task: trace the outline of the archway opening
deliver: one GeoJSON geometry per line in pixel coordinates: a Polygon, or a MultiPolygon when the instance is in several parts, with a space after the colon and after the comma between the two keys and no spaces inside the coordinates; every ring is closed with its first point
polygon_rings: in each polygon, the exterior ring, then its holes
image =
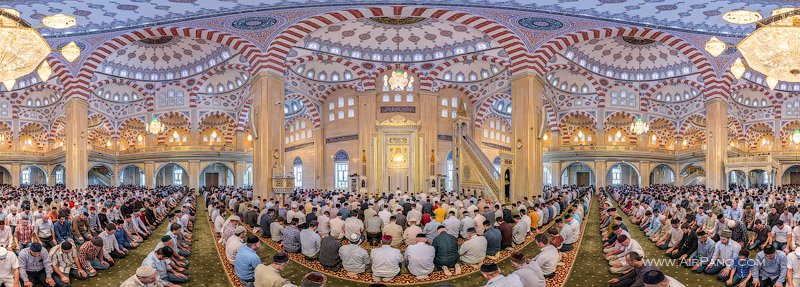
{"type": "Polygon", "coordinates": [[[744,171],[740,170],[733,170],[728,173],[728,181],[729,185],[735,186],[746,187],[747,183],[747,179],[744,171]]]}
{"type": "Polygon", "coordinates": [[[109,167],[99,164],[101,165],[96,165],[91,168],[88,173],[88,184],[93,185],[112,186],[114,182],[113,181],[113,171],[109,167]]]}
{"type": "Polygon", "coordinates": [[[512,181],[511,175],[511,171],[510,169],[506,169],[504,173],[504,192],[506,200],[511,198],[511,179],[512,181]]]}
{"type": "Polygon", "coordinates": [[[625,162],[612,165],[607,173],[606,178],[606,184],[609,185],[619,186],[622,185],[630,185],[639,186],[640,184],[641,177],[637,169],[630,164],[625,162]]]}
{"type": "Polygon", "coordinates": [[[156,174],[155,179],[155,186],[181,186],[188,185],[188,174],[185,169],[181,166],[173,163],[169,163],[161,167],[156,174]]]}
{"type": "Polygon", "coordinates": [[[683,185],[703,185],[705,182],[705,172],[703,168],[698,165],[691,164],[683,168],[681,172],[681,176],[683,180],[683,185]]]}
{"type": "Polygon", "coordinates": [[[0,185],[10,185],[12,182],[12,178],[11,174],[6,168],[2,167],[0,167],[0,185]]]}
{"type": "Polygon", "coordinates": [[[565,168],[562,172],[561,177],[562,178],[561,182],[567,185],[588,186],[596,184],[595,174],[593,170],[587,165],[583,163],[577,162],[571,164],[565,168]]]}
{"type": "Polygon", "coordinates": [[[26,168],[22,170],[20,184],[23,185],[47,185],[47,175],[45,171],[41,168],[37,166],[33,165],[26,168]]]}
{"type": "Polygon", "coordinates": [[[649,180],[650,184],[662,184],[671,185],[675,184],[676,179],[674,170],[669,166],[665,164],[661,164],[653,168],[649,176],[649,180]]]}
{"type": "Polygon", "coordinates": [[[131,165],[124,168],[120,173],[120,182],[122,185],[143,186],[145,185],[145,175],[144,170],[135,165],[131,165]]]}
{"type": "Polygon", "coordinates": [[[66,170],[64,166],[59,164],[53,170],[51,175],[54,179],[54,184],[58,185],[62,185],[65,184],[65,180],[66,170]]]}
{"type": "Polygon", "coordinates": [[[749,171],[747,176],[748,182],[750,187],[758,187],[767,186],[771,184],[772,182],[770,174],[767,171],[759,169],[749,171]]]}
{"type": "Polygon", "coordinates": [[[229,186],[234,186],[234,178],[233,171],[225,165],[220,163],[213,163],[204,168],[199,177],[200,186],[206,187],[229,186]]]}
{"type": "Polygon", "coordinates": [[[793,165],[785,170],[782,176],[781,181],[782,184],[785,184],[800,185],[800,165],[793,165]]]}

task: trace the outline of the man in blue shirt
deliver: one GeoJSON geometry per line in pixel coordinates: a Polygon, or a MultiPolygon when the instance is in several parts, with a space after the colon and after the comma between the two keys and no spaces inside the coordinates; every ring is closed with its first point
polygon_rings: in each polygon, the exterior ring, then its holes
{"type": "Polygon", "coordinates": [[[241,246],[236,255],[234,265],[234,270],[241,283],[248,287],[254,286],[254,272],[257,266],[262,262],[256,252],[260,247],[260,242],[257,236],[251,235],[247,237],[246,244],[241,246]]]}
{"type": "Polygon", "coordinates": [[[764,249],[757,254],[755,259],[756,265],[752,269],[752,279],[753,286],[762,286],[785,285],[787,270],[787,256],[783,251],[777,250],[771,245],[767,245],[764,249]]]}
{"type": "Polygon", "coordinates": [[[67,217],[61,216],[58,221],[54,223],[54,230],[56,238],[58,244],[62,243],[66,240],[72,241],[73,236],[71,228],[71,223],[65,219],[67,217]]]}
{"type": "Polygon", "coordinates": [[[502,235],[500,231],[492,226],[490,222],[487,220],[483,222],[486,229],[484,233],[484,237],[486,238],[487,242],[487,255],[490,259],[494,259],[497,253],[502,249],[501,247],[502,235]]]}

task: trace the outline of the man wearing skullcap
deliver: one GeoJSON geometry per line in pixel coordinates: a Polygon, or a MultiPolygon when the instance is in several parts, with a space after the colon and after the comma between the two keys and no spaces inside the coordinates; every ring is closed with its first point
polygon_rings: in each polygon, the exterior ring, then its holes
{"type": "Polygon", "coordinates": [[[254,273],[255,269],[262,261],[256,252],[260,247],[260,240],[254,235],[247,236],[246,244],[241,246],[235,258],[234,270],[240,281],[243,284],[251,286],[254,281],[254,273]]]}
{"type": "Polygon", "coordinates": [[[624,235],[618,236],[618,241],[621,245],[623,247],[623,251],[617,255],[613,255],[607,259],[611,259],[609,262],[610,267],[610,271],[615,274],[621,274],[627,271],[632,268],[629,262],[627,262],[625,256],[629,253],[633,252],[637,253],[642,256],[644,256],[644,250],[638,242],[634,239],[628,237],[624,235]]]}
{"type": "Polygon", "coordinates": [[[158,280],[163,286],[174,287],[178,284],[188,282],[188,277],[170,268],[168,261],[174,252],[172,248],[166,246],[149,253],[143,261],[141,266],[149,266],[156,271],[158,280]]]}
{"type": "Polygon", "coordinates": [[[738,259],[738,253],[742,247],[739,244],[731,240],[730,241],[731,231],[729,230],[722,230],[720,233],[720,240],[715,244],[715,248],[710,262],[706,267],[704,271],[707,274],[717,274],[724,270],[726,275],[731,269],[732,262],[738,259]]]}
{"type": "Polygon", "coordinates": [[[12,252],[10,252],[5,248],[0,248],[0,284],[5,284],[5,286],[14,286],[15,282],[19,282],[20,277],[19,268],[19,262],[16,255],[12,252]]]}
{"type": "Polygon", "coordinates": [[[256,287],[280,287],[290,283],[288,280],[283,278],[280,273],[288,264],[289,260],[288,254],[284,253],[277,253],[273,256],[272,263],[268,265],[260,264],[255,268],[254,275],[255,280],[253,285],[256,287]]]}
{"type": "Polygon", "coordinates": [[[523,285],[519,277],[515,274],[511,274],[507,276],[502,275],[500,270],[498,266],[494,263],[486,263],[481,266],[480,270],[483,277],[489,281],[483,286],[502,287],[528,287],[523,285]]]}
{"type": "Polygon", "coordinates": [[[339,257],[341,258],[343,267],[349,276],[354,277],[358,274],[365,272],[367,267],[370,263],[370,258],[368,252],[359,244],[364,240],[360,233],[353,233],[346,236],[350,243],[350,244],[342,246],[339,250],[339,257]]]}
{"type": "Polygon", "coordinates": [[[523,252],[517,252],[511,255],[511,261],[513,265],[516,269],[512,274],[517,275],[520,279],[524,286],[546,286],[546,281],[540,266],[534,261],[528,262],[523,252]]]}
{"type": "Polygon", "coordinates": [[[407,247],[404,258],[405,261],[410,273],[420,279],[426,279],[434,269],[434,259],[436,250],[434,247],[427,244],[425,233],[419,233],[416,237],[416,243],[407,247]]]}
{"type": "Polygon", "coordinates": [[[42,252],[42,247],[40,243],[34,242],[27,248],[21,250],[18,256],[19,272],[19,277],[22,279],[23,283],[28,282],[41,285],[42,286],[51,286],[55,285],[55,281],[51,278],[53,270],[48,251],[42,252]]]}
{"type": "Polygon", "coordinates": [[[233,236],[234,232],[240,221],[240,217],[235,215],[233,215],[228,218],[228,222],[224,224],[224,226],[221,233],[222,234],[221,243],[225,243],[229,237],[233,236]]]}
{"type": "Polygon", "coordinates": [[[236,254],[243,243],[246,235],[245,228],[242,226],[237,226],[234,232],[234,236],[229,237],[225,244],[226,259],[233,265],[236,254]]]}
{"type": "Polygon", "coordinates": [[[476,230],[473,226],[466,230],[466,240],[459,248],[459,259],[463,264],[472,265],[477,269],[477,265],[481,264],[486,257],[487,243],[486,237],[476,234],[476,230]]]}
{"type": "Polygon", "coordinates": [[[391,236],[386,235],[382,237],[381,243],[381,247],[379,248],[372,249],[370,256],[372,259],[372,265],[373,281],[390,281],[400,273],[400,265],[402,261],[402,256],[400,250],[399,250],[390,246],[392,240],[391,236]]]}
{"type": "Polygon", "coordinates": [[[450,268],[454,268],[456,276],[457,275],[461,274],[461,268],[458,262],[459,253],[458,252],[458,242],[456,238],[448,232],[446,226],[441,226],[437,229],[438,235],[433,241],[433,247],[435,247],[435,258],[434,262],[437,268],[441,268],[448,277],[452,275],[450,268]]]}
{"type": "Polygon", "coordinates": [[[327,277],[323,274],[318,272],[311,272],[306,274],[302,280],[301,285],[301,287],[320,287],[324,286],[327,281],[327,277]]]}
{"type": "Polygon", "coordinates": [[[70,286],[71,279],[85,279],[89,276],[75,260],[77,253],[76,249],[70,242],[66,241],[61,244],[54,246],[49,252],[51,260],[53,264],[53,270],[52,277],[58,286],[70,286]]]}
{"type": "Polygon", "coordinates": [[[643,282],[645,287],[685,287],[685,286],[673,278],[668,276],[665,276],[662,271],[658,270],[652,270],[643,274],[643,282]]]}
{"type": "Polygon", "coordinates": [[[150,266],[140,266],[136,271],[136,273],[121,284],[120,287],[143,287],[147,286],[150,287],[164,287],[158,280],[157,275],[157,271],[150,266]]]}

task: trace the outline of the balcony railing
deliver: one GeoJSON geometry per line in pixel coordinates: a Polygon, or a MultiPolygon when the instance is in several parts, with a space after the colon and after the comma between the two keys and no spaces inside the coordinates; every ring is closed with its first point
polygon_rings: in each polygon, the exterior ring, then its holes
{"type": "Polygon", "coordinates": [[[169,152],[196,152],[200,151],[217,152],[246,152],[252,150],[251,148],[239,147],[219,146],[201,145],[199,146],[165,146],[151,147],[139,149],[134,148],[123,150],[118,152],[119,155],[124,155],[142,153],[169,152]]]}
{"type": "Polygon", "coordinates": [[[582,145],[580,146],[558,146],[544,147],[544,152],[566,152],[589,151],[618,151],[641,152],[652,153],[675,154],[674,150],[663,148],[657,148],[649,147],[613,145],[609,146],[582,145]]]}

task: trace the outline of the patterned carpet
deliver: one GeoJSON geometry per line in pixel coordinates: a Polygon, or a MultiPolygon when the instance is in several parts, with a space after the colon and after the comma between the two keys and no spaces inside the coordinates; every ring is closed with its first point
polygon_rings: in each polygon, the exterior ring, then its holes
{"type": "MultiPolygon", "coordinates": [[[[363,274],[357,278],[348,278],[343,271],[335,273],[324,270],[317,261],[308,261],[298,254],[291,254],[292,261],[282,273],[284,277],[297,284],[301,281],[305,274],[312,271],[320,271],[328,275],[328,286],[367,286],[371,278],[370,274],[363,274]]],[[[483,286],[486,281],[477,270],[468,266],[462,267],[464,273],[460,276],[447,277],[440,271],[435,271],[427,281],[421,282],[410,275],[404,266],[400,275],[386,284],[396,286],[431,286],[438,282],[445,281],[453,283],[460,287],[483,286]]],[[[548,287],[570,286],[572,285],[564,285],[573,263],[576,259],[577,253],[581,250],[580,241],[575,244],[576,249],[565,254],[562,260],[565,264],[557,269],[555,278],[548,281],[548,287]]],[[[262,248],[257,251],[263,262],[270,262],[276,250],[281,250],[280,246],[267,239],[262,239],[262,248]]],[[[502,251],[498,264],[505,275],[513,271],[513,267],[509,259],[512,251],[502,251]]],[[[522,251],[530,258],[539,253],[538,248],[531,237],[522,246],[517,249],[522,251]]],[[[586,221],[583,222],[582,231],[586,229],[586,221]]],[[[592,201],[590,208],[595,205],[592,201]]],[[[248,233],[253,231],[248,228],[248,233]]],[[[547,226],[541,230],[546,230],[547,226]]]]}
{"type": "MultiPolygon", "coordinates": [[[[191,281],[183,285],[187,287],[200,286],[230,286],[213,246],[213,238],[201,235],[210,233],[210,226],[205,218],[209,217],[200,196],[198,204],[197,217],[193,240],[192,255],[189,259],[190,263],[189,274],[191,281]]],[[[135,272],[149,252],[153,250],[161,236],[166,233],[167,225],[162,223],[154,232],[152,236],[136,249],[131,251],[126,258],[116,260],[117,264],[109,270],[101,271],[98,275],[87,280],[73,282],[73,286],[80,287],[105,287],[118,286],[135,272]]]]}

